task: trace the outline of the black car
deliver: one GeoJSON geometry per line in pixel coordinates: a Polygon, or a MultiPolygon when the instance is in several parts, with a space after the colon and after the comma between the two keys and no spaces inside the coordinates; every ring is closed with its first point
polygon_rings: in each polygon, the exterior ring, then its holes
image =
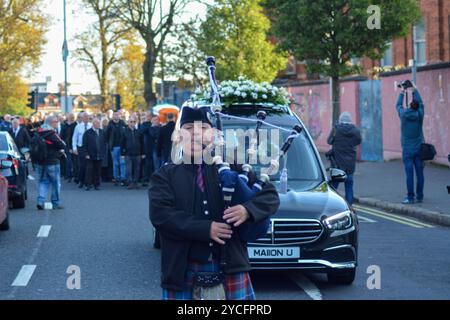
{"type": "MultiPolygon", "coordinates": [[[[253,243],[248,244],[249,259],[254,270],[298,269],[316,272],[326,272],[331,283],[348,284],[353,282],[357,265],[358,232],[359,228],[356,214],[343,198],[330,185],[331,180],[345,181],[346,175],[342,170],[331,169],[329,179],[313,141],[302,121],[287,107],[245,104],[247,105],[233,105],[224,109],[223,113],[255,121],[258,110],[266,111],[267,116],[265,122],[286,129],[286,132],[278,130],[279,140],[276,144],[282,145],[294,126],[299,125],[304,129],[292,144],[287,154],[288,192],[280,195],[280,208],[273,217],[267,234],[253,243]]],[[[230,136],[225,130],[229,129],[255,129],[255,122],[229,118],[224,116],[222,120],[226,138],[230,136]]],[[[284,167],[281,160],[279,173],[270,179],[279,189],[280,183],[280,173],[284,167]]],[[[270,138],[274,128],[262,124],[261,129],[266,129],[270,138]]],[[[264,165],[253,165],[254,172],[259,172],[264,165]]]]}
{"type": "MultiPolygon", "coordinates": [[[[310,135],[300,119],[286,106],[243,104],[224,107],[223,114],[245,118],[246,121],[225,116],[222,117],[224,133],[227,144],[232,150],[239,149],[238,137],[229,134],[228,129],[255,129],[258,110],[266,111],[267,116],[265,122],[286,129],[286,132],[278,130],[279,136],[273,145],[281,146],[294,127],[300,125],[303,129],[301,133],[293,142],[287,154],[286,166],[288,175],[287,193],[280,195],[280,208],[272,218],[267,234],[256,241],[248,244],[248,254],[253,270],[282,270],[295,269],[326,273],[330,282],[340,284],[350,284],[354,281],[357,264],[358,234],[359,227],[357,215],[344,199],[329,185],[332,180],[343,182],[346,178],[345,172],[338,169],[330,169],[330,178],[328,178],[319,154],[310,135]]],[[[262,125],[261,130],[266,129],[269,137],[276,137],[273,127],[262,125]]],[[[280,173],[270,177],[273,183],[280,189],[280,173]]],[[[253,165],[254,172],[258,174],[265,165],[253,165]]],[[[154,247],[159,247],[158,236],[156,232],[154,247]]],[[[244,150],[248,149],[248,138],[245,143],[244,150]]],[[[282,160],[279,172],[284,168],[282,160]]]]}
{"type": "Polygon", "coordinates": [[[27,161],[22,153],[18,149],[12,137],[6,132],[0,132],[0,160],[9,160],[12,165],[8,168],[6,167],[2,168],[2,175],[8,179],[8,197],[13,208],[24,208],[27,197],[27,161]]]}

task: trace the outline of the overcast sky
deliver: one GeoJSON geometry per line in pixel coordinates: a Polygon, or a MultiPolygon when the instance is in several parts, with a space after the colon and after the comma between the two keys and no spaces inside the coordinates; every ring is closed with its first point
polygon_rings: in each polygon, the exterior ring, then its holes
{"type": "MultiPolygon", "coordinates": [[[[30,80],[30,82],[45,82],[46,77],[51,77],[51,82],[49,87],[49,91],[57,91],[57,84],[64,81],[64,65],[61,52],[63,40],[63,0],[44,0],[46,7],[42,10],[49,15],[51,24],[47,36],[48,42],[45,47],[40,66],[30,80]]],[[[73,84],[71,90],[73,94],[89,92],[95,93],[98,92],[98,85],[95,76],[89,71],[77,64],[73,56],[69,55],[68,72],[68,81],[73,84]]],[[[70,41],[77,34],[83,32],[86,26],[94,22],[93,18],[80,9],[81,0],[67,0],[67,35],[69,42],[68,46],[70,51],[76,48],[75,44],[70,41]]],[[[198,14],[203,15],[205,9],[204,5],[192,4],[187,9],[183,20],[187,19],[198,14]]]]}

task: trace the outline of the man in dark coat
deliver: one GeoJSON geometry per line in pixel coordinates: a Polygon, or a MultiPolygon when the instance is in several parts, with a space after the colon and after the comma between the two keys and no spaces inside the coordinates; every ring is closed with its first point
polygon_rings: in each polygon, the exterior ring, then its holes
{"type": "Polygon", "coordinates": [[[143,150],[145,157],[144,161],[143,180],[143,186],[147,186],[151,176],[155,170],[154,155],[156,148],[157,142],[159,135],[159,127],[154,125],[153,116],[151,112],[147,112],[145,115],[145,123],[141,124],[139,129],[143,137],[143,150]]]}
{"type": "Polygon", "coordinates": [[[65,178],[71,183],[72,178],[77,176],[78,171],[76,169],[78,166],[75,167],[76,162],[76,158],[72,152],[72,140],[75,129],[77,125],[74,114],[70,113],[67,117],[67,120],[62,127],[61,133],[61,137],[66,144],[66,152],[67,156],[66,165],[66,174],[65,178]]]}
{"type": "Polygon", "coordinates": [[[110,149],[111,154],[113,163],[113,174],[114,184],[117,185],[120,183],[124,185],[126,181],[126,167],[125,160],[121,158],[121,144],[124,130],[126,129],[126,125],[124,121],[120,119],[120,112],[113,112],[113,119],[109,122],[105,133],[107,142],[110,149]]]}
{"type": "Polygon", "coordinates": [[[51,201],[54,209],[61,209],[65,208],[61,205],[60,192],[60,160],[62,156],[62,152],[65,148],[65,142],[57,135],[56,130],[58,123],[58,119],[54,116],[49,116],[45,121],[41,128],[38,129],[37,134],[39,136],[43,139],[46,145],[46,160],[42,163],[35,163],[38,177],[38,189],[37,206],[38,210],[43,210],[50,186],[52,187],[51,201]]]}
{"type": "Polygon", "coordinates": [[[168,114],[167,117],[168,122],[165,126],[161,127],[158,140],[157,150],[158,155],[161,159],[162,164],[168,162],[170,158],[172,147],[172,135],[175,128],[175,114],[168,114]]]}
{"type": "Polygon", "coordinates": [[[128,120],[128,127],[124,131],[122,137],[121,147],[122,159],[125,159],[127,173],[128,185],[128,189],[137,189],[139,185],[137,185],[140,175],[140,167],[141,159],[145,157],[143,150],[143,137],[140,131],[136,130],[136,118],[132,117],[128,120]]]}
{"type": "Polygon", "coordinates": [[[31,139],[26,128],[20,126],[20,122],[19,119],[15,118],[12,122],[12,128],[8,131],[11,136],[14,140],[18,149],[27,148],[29,148],[31,139]]]}
{"type": "MultiPolygon", "coordinates": [[[[334,160],[336,167],[346,172],[347,176],[347,180],[345,182],[345,195],[347,202],[351,205],[353,202],[353,175],[355,171],[356,163],[356,151],[358,145],[360,145],[362,140],[360,131],[352,122],[351,114],[347,112],[343,112],[339,118],[339,122],[332,130],[327,140],[328,144],[332,145],[331,155],[334,160]]],[[[339,186],[339,182],[333,182],[333,186],[336,190],[339,186]]]]}
{"type": "Polygon", "coordinates": [[[99,119],[95,118],[93,121],[93,127],[85,132],[83,136],[83,146],[85,147],[86,167],[86,175],[85,179],[86,185],[86,191],[89,191],[93,187],[99,191],[101,170],[102,161],[106,153],[106,144],[104,132],[101,128],[101,124],[99,119]]]}
{"type": "MultiPolygon", "coordinates": [[[[239,237],[239,227],[245,222],[259,222],[278,211],[279,203],[278,193],[270,182],[251,200],[224,210],[223,196],[219,184],[218,171],[216,166],[200,162],[200,165],[187,163],[177,164],[165,164],[152,176],[149,191],[151,221],[160,234],[162,253],[161,267],[162,277],[163,299],[193,299],[193,278],[195,273],[199,271],[223,272],[225,274],[224,285],[227,299],[254,299],[254,294],[249,275],[250,267],[246,246],[239,237]]],[[[211,123],[204,108],[196,109],[184,107],[180,121],[181,129],[189,133],[190,138],[182,142],[182,149],[188,158],[202,156],[203,148],[212,141],[211,123]],[[194,121],[201,124],[194,137],[194,121]]]]}

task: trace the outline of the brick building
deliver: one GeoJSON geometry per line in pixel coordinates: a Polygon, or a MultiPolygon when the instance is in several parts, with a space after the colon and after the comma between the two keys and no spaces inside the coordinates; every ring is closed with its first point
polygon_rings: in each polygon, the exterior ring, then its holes
{"type": "MultiPolygon", "coordinates": [[[[393,40],[390,47],[385,53],[383,59],[377,62],[367,58],[357,59],[353,59],[353,63],[357,63],[361,65],[363,70],[363,74],[367,76],[371,76],[374,67],[396,67],[394,66],[407,67],[410,61],[413,57],[413,47],[416,51],[416,57],[418,66],[450,61],[450,0],[418,0],[422,13],[422,21],[411,28],[410,35],[405,38],[401,38],[393,40]]],[[[314,80],[318,79],[318,75],[307,74],[305,65],[291,58],[287,69],[279,74],[279,78],[296,82],[301,81],[314,80]]]]}

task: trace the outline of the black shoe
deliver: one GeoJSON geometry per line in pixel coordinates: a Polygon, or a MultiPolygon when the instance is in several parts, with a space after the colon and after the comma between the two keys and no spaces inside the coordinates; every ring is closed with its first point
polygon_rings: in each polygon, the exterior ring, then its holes
{"type": "Polygon", "coordinates": [[[53,210],[63,210],[64,208],[64,206],[60,205],[56,206],[53,206],[53,210]]]}
{"type": "Polygon", "coordinates": [[[91,189],[89,186],[86,186],[85,190],[88,191],[91,189]]]}
{"type": "Polygon", "coordinates": [[[142,187],[148,187],[149,184],[148,183],[144,183],[143,182],[142,187]]]}
{"type": "Polygon", "coordinates": [[[75,184],[79,184],[79,180],[75,179],[73,180],[75,184]]]}
{"type": "Polygon", "coordinates": [[[73,182],[72,181],[72,178],[68,178],[67,181],[69,183],[73,182]]]}
{"type": "Polygon", "coordinates": [[[78,188],[80,188],[80,189],[84,187],[84,184],[79,184],[78,188]]]}
{"type": "Polygon", "coordinates": [[[126,183],[125,182],[121,182],[120,185],[122,186],[126,186],[126,183]]]}
{"type": "Polygon", "coordinates": [[[100,187],[99,186],[95,186],[94,189],[98,191],[99,189],[100,191],[100,187]]]}
{"type": "Polygon", "coordinates": [[[37,209],[40,210],[44,210],[44,206],[39,204],[37,204],[37,209]]]}

